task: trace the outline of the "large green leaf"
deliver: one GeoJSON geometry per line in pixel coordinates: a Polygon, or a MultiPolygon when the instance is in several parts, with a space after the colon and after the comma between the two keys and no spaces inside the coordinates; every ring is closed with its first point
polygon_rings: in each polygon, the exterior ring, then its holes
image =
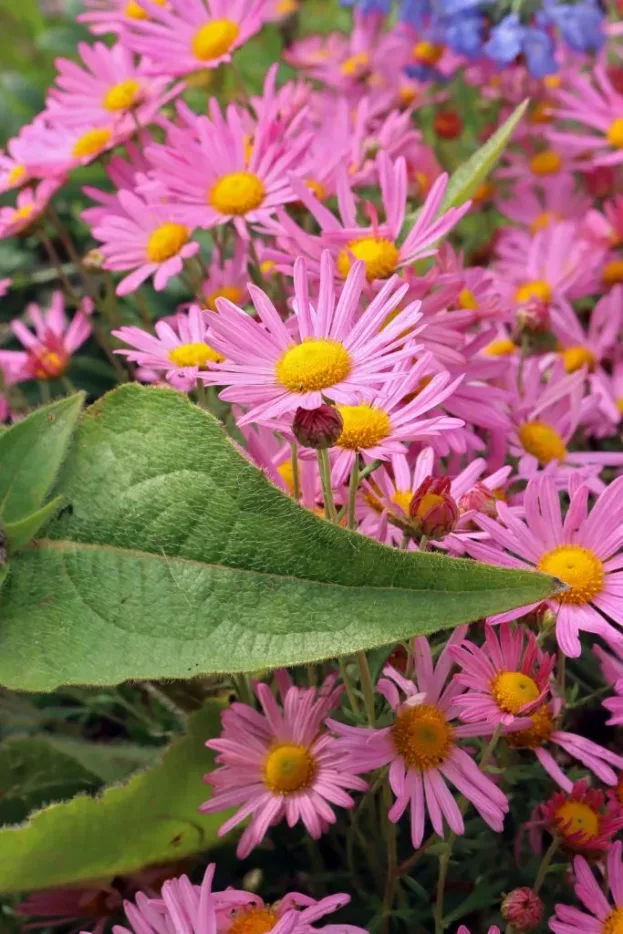
{"type": "Polygon", "coordinates": [[[67,450],[84,398],[84,393],[79,393],[42,407],[0,434],[0,515],[5,523],[19,522],[40,508],[46,495],[53,483],[67,450]]]}
{"type": "Polygon", "coordinates": [[[170,746],[159,763],[148,771],[137,773],[125,783],[107,788],[98,798],[81,794],[69,801],[53,804],[32,815],[25,825],[0,829],[0,892],[5,893],[104,879],[136,871],[150,864],[174,861],[214,844],[223,815],[204,816],[197,813],[197,808],[210,794],[201,777],[213,766],[213,755],[202,744],[219,731],[220,703],[212,701],[190,718],[188,735],[170,746]]]}
{"type": "Polygon", "coordinates": [[[111,685],[129,679],[183,678],[208,673],[256,670],[323,659],[433,631],[545,598],[558,587],[552,578],[433,555],[401,553],[321,520],[278,491],[236,448],[217,421],[175,391],[132,384],[113,391],[86,411],[66,464],[62,488],[73,507],[49,527],[49,537],[34,543],[12,561],[0,604],[0,683],[23,690],[46,691],[64,683],[111,685]]]}

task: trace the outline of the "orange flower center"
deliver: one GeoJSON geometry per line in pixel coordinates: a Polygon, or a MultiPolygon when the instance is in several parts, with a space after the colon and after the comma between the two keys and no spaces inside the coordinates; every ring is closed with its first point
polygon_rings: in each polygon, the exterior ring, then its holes
{"type": "Polygon", "coordinates": [[[424,704],[417,706],[407,706],[400,711],[391,730],[392,741],[398,754],[402,756],[407,766],[412,769],[425,770],[436,767],[446,760],[453,746],[453,731],[441,710],[435,705],[424,704]]]}

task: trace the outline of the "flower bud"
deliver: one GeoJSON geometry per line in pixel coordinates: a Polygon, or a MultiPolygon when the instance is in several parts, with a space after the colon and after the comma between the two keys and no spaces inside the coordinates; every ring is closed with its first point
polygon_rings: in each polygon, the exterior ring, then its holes
{"type": "Polygon", "coordinates": [[[502,901],[501,912],[503,919],[512,926],[518,932],[529,932],[538,927],[542,920],[544,908],[543,903],[538,895],[530,887],[520,887],[508,893],[502,901]]]}
{"type": "Polygon", "coordinates": [[[93,248],[85,254],[82,260],[82,265],[87,269],[95,271],[99,271],[103,269],[104,259],[103,253],[98,248],[93,248]]]}
{"type": "Polygon", "coordinates": [[[427,477],[417,489],[412,498],[409,512],[412,525],[418,535],[437,540],[441,539],[454,530],[459,518],[459,507],[450,492],[450,478],[439,478],[427,477]]]}
{"type": "Polygon", "coordinates": [[[451,109],[444,111],[438,111],[434,119],[434,130],[437,136],[442,139],[455,139],[459,137],[463,130],[463,122],[457,113],[451,109]]]}
{"type": "Polygon", "coordinates": [[[479,481],[474,487],[464,493],[458,500],[458,505],[460,513],[475,511],[479,512],[492,518],[496,518],[497,514],[497,501],[495,496],[491,490],[479,481]]]}
{"type": "Polygon", "coordinates": [[[550,312],[548,304],[538,299],[533,299],[518,308],[516,315],[517,326],[520,333],[545,333],[550,331],[550,312]]]}
{"type": "Polygon", "coordinates": [[[314,409],[307,409],[300,407],[295,412],[292,428],[294,435],[302,446],[312,448],[317,450],[332,447],[341,435],[343,426],[343,420],[338,410],[334,406],[323,404],[314,409]]]}

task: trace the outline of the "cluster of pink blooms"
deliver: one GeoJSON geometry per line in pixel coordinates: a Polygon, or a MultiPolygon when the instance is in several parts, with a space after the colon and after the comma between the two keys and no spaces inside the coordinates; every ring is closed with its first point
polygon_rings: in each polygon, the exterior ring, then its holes
{"type": "MultiPolygon", "coordinates": [[[[321,687],[303,687],[284,671],[253,685],[257,704],[233,703],[223,714],[223,735],[206,743],[218,756],[203,814],[235,809],[220,833],[242,826],[237,853],[244,860],[281,821],[318,839],[387,771],[390,823],[407,820],[415,851],[428,833],[462,835],[468,806],[495,832],[502,832],[510,803],[502,780],[488,772],[501,745],[518,760],[533,757],[552,781],[552,797],[535,811],[526,829],[536,852],[544,833],[589,856],[609,883],[613,905],[581,855],[574,862],[575,893],[591,914],[560,904],[550,925],[555,934],[618,934],[623,928],[623,871],[617,834],[623,827],[623,755],[565,728],[564,659],[595,654],[610,694],[604,701],[612,725],[623,724],[623,454],[619,445],[623,415],[623,197],[615,193],[623,178],[623,70],[604,54],[596,66],[583,55],[564,51],[558,75],[537,81],[519,60],[502,72],[464,59],[404,24],[389,25],[380,13],[355,14],[352,33],[296,38],[282,55],[297,77],[280,83],[277,63],[268,70],[261,92],[222,103],[211,92],[215,73],[268,22],[285,18],[295,4],[260,0],[88,0],[81,18],[99,39],[79,46],[77,61],[61,60],[43,112],[0,153],[0,190],[13,200],[0,210],[0,237],[42,237],[59,224],[54,202],[71,172],[98,159],[109,178],[105,188],[88,187],[82,217],[92,241],[77,284],[53,294],[46,310],[31,304],[11,326],[21,349],[1,349],[2,417],[17,417],[12,394],[21,382],[66,379],[75,352],[93,335],[128,377],[169,387],[219,411],[227,403],[249,457],[275,485],[305,508],[395,549],[427,550],[551,574],[566,586],[556,597],[456,629],[445,644],[421,637],[377,678],[367,725],[345,717],[344,674],[329,662],[321,687]],[[462,139],[463,128],[448,89],[458,73],[502,121],[528,95],[531,101],[507,154],[469,201],[455,203],[436,143],[462,139]],[[499,220],[479,265],[450,243],[457,225],[477,221],[480,211],[499,220]],[[152,322],[140,313],[145,285],[172,297],[171,315],[152,322]],[[208,104],[198,114],[183,97],[188,85],[207,88],[208,104]],[[104,278],[120,300],[113,324],[100,286],[104,278]],[[409,78],[407,67],[425,64],[439,81],[409,78]],[[435,142],[422,130],[418,112],[434,113],[435,142]]],[[[127,933],[310,934],[319,919],[346,904],[342,894],[318,901],[294,893],[273,906],[242,890],[212,891],[213,866],[198,887],[184,877],[165,883],[160,899],[141,895],[126,907],[127,933]]],[[[505,908],[515,931],[522,931],[521,897],[505,908]]],[[[359,927],[327,924],[325,932],[359,932],[359,927]]]]}

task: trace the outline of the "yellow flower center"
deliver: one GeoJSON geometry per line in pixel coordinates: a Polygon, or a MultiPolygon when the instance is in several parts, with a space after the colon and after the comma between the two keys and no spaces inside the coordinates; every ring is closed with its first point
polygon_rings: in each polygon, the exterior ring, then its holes
{"type": "Polygon", "coordinates": [[[292,392],[322,391],[347,378],[351,370],[351,360],[348,352],[341,342],[328,339],[317,339],[309,338],[287,349],[277,361],[275,373],[277,380],[292,392]]]}
{"type": "Polygon", "coordinates": [[[494,195],[496,190],[494,185],[491,182],[485,181],[480,183],[475,192],[472,199],[475,204],[481,204],[491,199],[494,195]]]}
{"type": "Polygon", "coordinates": [[[226,930],[226,934],[267,934],[275,927],[279,920],[277,913],[268,907],[261,907],[251,906],[242,909],[234,915],[232,922],[226,930]]]}
{"type": "Polygon", "coordinates": [[[546,228],[551,224],[553,220],[556,220],[558,216],[553,213],[548,211],[545,211],[536,216],[532,222],[531,221],[530,228],[531,232],[534,233],[546,228]]]}
{"type": "Polygon", "coordinates": [[[605,264],[602,275],[603,282],[607,286],[614,285],[623,282],[623,260],[619,259],[615,259],[605,264]]]}
{"type": "Polygon", "coordinates": [[[579,835],[578,843],[586,843],[598,837],[600,828],[599,816],[593,809],[583,802],[574,800],[568,800],[556,809],[554,816],[558,831],[564,835],[572,836],[579,835]]]}
{"type": "Polygon", "coordinates": [[[510,355],[514,353],[517,348],[514,342],[509,338],[502,338],[492,342],[484,348],[484,353],[490,356],[497,357],[510,355]]]}
{"type": "Polygon", "coordinates": [[[603,564],[592,550],[578,545],[561,545],[543,554],[538,563],[538,570],[558,578],[568,585],[569,589],[558,598],[564,603],[576,605],[582,605],[587,603],[602,591],[605,576],[603,564]]]}
{"type": "Polygon", "coordinates": [[[295,0],[279,0],[276,7],[276,11],[279,16],[285,16],[295,12],[299,9],[299,3],[295,0]]]}
{"type": "Polygon", "coordinates": [[[444,497],[434,492],[427,492],[422,497],[418,504],[414,517],[422,518],[427,515],[427,513],[435,507],[445,502],[444,497]]]}
{"type": "Polygon", "coordinates": [[[614,908],[607,916],[601,924],[601,934],[623,934],[623,908],[614,908]]]}
{"type": "Polygon", "coordinates": [[[616,406],[619,412],[619,413],[623,415],[623,398],[618,398],[616,401],[616,406]]]}
{"type": "MultiPolygon", "coordinates": [[[[134,0],[129,0],[124,10],[124,15],[129,18],[141,20],[148,19],[149,17],[148,13],[134,0]]],[[[159,6],[164,7],[166,3],[166,0],[152,0],[159,6]]]]}
{"type": "Polygon", "coordinates": [[[41,380],[49,379],[53,379],[61,375],[65,371],[67,364],[67,360],[62,358],[58,353],[48,350],[42,350],[36,354],[36,360],[34,370],[34,377],[41,380]]]}
{"type": "Polygon", "coordinates": [[[157,228],[150,236],[147,243],[146,251],[148,259],[152,262],[161,263],[176,255],[187,242],[189,237],[189,232],[186,226],[176,223],[165,223],[157,228]]]}
{"type": "Polygon", "coordinates": [[[396,505],[407,515],[409,514],[410,505],[413,497],[412,491],[408,490],[396,490],[391,497],[391,501],[396,505]]]}
{"type": "Polygon", "coordinates": [[[172,349],[168,352],[168,358],[176,367],[194,367],[205,368],[209,363],[222,362],[224,357],[204,342],[182,344],[172,349]]]}
{"type": "Polygon", "coordinates": [[[554,112],[551,100],[543,99],[538,101],[534,102],[528,116],[529,121],[536,124],[548,123],[552,121],[554,112]]]}
{"type": "Polygon", "coordinates": [[[545,743],[549,738],[554,728],[554,724],[546,704],[544,705],[535,712],[530,715],[532,722],[531,726],[527,729],[507,734],[505,738],[509,746],[516,749],[527,748],[537,748],[545,743]]]}
{"type": "Polygon", "coordinates": [[[562,79],[560,75],[548,75],[543,78],[543,82],[544,86],[551,90],[556,89],[560,87],[562,83],[562,79]]]}
{"type": "Polygon", "coordinates": [[[453,743],[453,732],[441,710],[433,705],[423,704],[418,706],[406,707],[399,713],[391,730],[392,741],[398,754],[402,756],[408,768],[426,770],[438,766],[449,756],[453,743]]]}
{"type": "Polygon", "coordinates": [[[201,26],[194,35],[191,45],[191,49],[194,56],[201,61],[212,61],[228,53],[238,37],[240,31],[238,24],[228,19],[218,19],[201,26]]]}
{"type": "Polygon", "coordinates": [[[140,81],[133,79],[128,79],[117,84],[110,88],[104,97],[103,104],[104,109],[111,112],[129,110],[137,104],[141,89],[140,81]]]}
{"type": "Polygon", "coordinates": [[[72,150],[72,155],[76,158],[81,158],[93,156],[97,154],[104,149],[109,142],[112,134],[110,129],[102,127],[100,128],[94,128],[81,135],[76,141],[72,150]]]}
{"type": "Polygon", "coordinates": [[[318,200],[323,201],[326,197],[326,191],[322,183],[310,178],[306,180],[306,185],[309,190],[314,193],[318,200]]]}
{"type": "Polygon", "coordinates": [[[305,746],[294,744],[285,743],[276,746],[269,752],[264,763],[264,784],[273,793],[285,795],[308,788],[316,775],[316,763],[310,752],[305,746]]]}
{"type": "Polygon", "coordinates": [[[547,149],[535,155],[529,162],[529,166],[532,173],[538,176],[544,176],[554,174],[560,171],[562,164],[562,159],[558,153],[551,149],[547,149]]]}
{"type": "Polygon", "coordinates": [[[534,280],[525,283],[518,287],[515,294],[515,301],[521,304],[534,299],[547,303],[551,300],[551,289],[548,283],[544,280],[534,280]]]}
{"type": "Polygon", "coordinates": [[[368,67],[370,61],[368,53],[357,53],[347,58],[341,65],[341,71],[344,76],[353,77],[368,67]]]}
{"type": "Polygon", "coordinates": [[[412,87],[407,85],[403,85],[399,90],[398,95],[400,103],[404,106],[410,105],[417,97],[417,91],[412,87]]]}
{"type": "Polygon", "coordinates": [[[623,118],[619,117],[614,120],[607,131],[607,137],[609,142],[614,146],[618,148],[623,148],[623,118]]]}
{"type": "Polygon", "coordinates": [[[17,221],[28,220],[34,212],[34,204],[29,203],[19,208],[16,209],[13,214],[12,217],[13,222],[17,221]]]}
{"type": "Polygon", "coordinates": [[[540,691],[535,681],[530,677],[520,672],[499,672],[491,683],[491,692],[494,699],[500,709],[506,713],[518,714],[525,705],[534,701],[539,697],[540,691]]]}
{"type": "Polygon", "coordinates": [[[221,214],[239,216],[244,215],[260,206],[265,196],[265,188],[261,179],[254,174],[246,171],[241,171],[228,174],[219,179],[209,192],[208,199],[213,208],[221,214]]]}
{"type": "Polygon", "coordinates": [[[291,495],[294,493],[294,473],[291,459],[288,459],[278,466],[277,470],[281,478],[284,482],[291,495]]]}
{"type": "Polygon", "coordinates": [[[260,265],[260,270],[263,276],[267,276],[273,274],[275,269],[276,265],[275,261],[271,260],[264,260],[260,265]]]}
{"type": "Polygon", "coordinates": [[[208,308],[213,311],[217,311],[216,302],[216,298],[225,298],[237,305],[243,300],[243,294],[242,290],[235,286],[228,286],[226,285],[208,294],[206,302],[208,308]]]}
{"type": "Polygon", "coordinates": [[[427,40],[421,40],[413,48],[413,58],[420,63],[432,66],[438,63],[444,52],[444,46],[439,44],[435,44],[427,40]]]}
{"type": "Polygon", "coordinates": [[[525,451],[538,459],[541,464],[547,464],[555,460],[561,463],[566,459],[567,453],[564,441],[558,432],[551,426],[544,422],[536,420],[521,425],[518,429],[519,440],[525,451]]]}
{"type": "Polygon", "coordinates": [[[342,431],[336,443],[341,447],[350,450],[366,449],[374,446],[387,437],[391,431],[391,426],[389,415],[382,409],[366,404],[337,406],[343,421],[342,431]]]}
{"type": "Polygon", "coordinates": [[[346,277],[352,266],[352,257],[365,263],[367,281],[387,278],[395,272],[399,257],[399,251],[394,243],[384,238],[367,237],[349,242],[346,248],[340,251],[337,262],[338,271],[342,277],[346,277]]]}
{"type": "Polygon", "coordinates": [[[464,287],[459,294],[458,299],[458,305],[460,309],[474,310],[478,310],[478,303],[472,291],[464,287]]]}
{"type": "Polygon", "coordinates": [[[7,179],[7,184],[10,186],[14,186],[20,183],[26,175],[26,169],[23,165],[17,164],[11,170],[8,174],[7,179]]]}
{"type": "Polygon", "coordinates": [[[589,349],[580,345],[565,348],[561,353],[564,364],[565,371],[570,374],[575,372],[584,366],[588,367],[589,371],[593,371],[597,363],[597,359],[593,352],[589,349]]]}

